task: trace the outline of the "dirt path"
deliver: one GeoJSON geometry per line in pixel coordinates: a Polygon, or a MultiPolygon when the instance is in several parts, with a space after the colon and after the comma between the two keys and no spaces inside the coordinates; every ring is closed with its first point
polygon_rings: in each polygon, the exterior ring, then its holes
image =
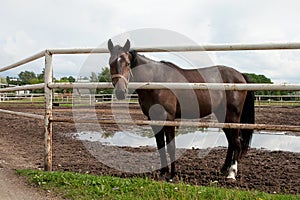
{"type": "Polygon", "coordinates": [[[32,187],[27,185],[25,180],[17,175],[16,174],[14,170],[12,170],[4,168],[0,168],[0,199],[3,200],[42,200],[55,199],[55,197],[52,197],[44,192],[32,187]]]}
{"type": "Polygon", "coordinates": [[[26,161],[26,159],[18,154],[14,149],[14,146],[8,142],[7,142],[2,138],[0,138],[0,196],[0,200],[57,200],[62,199],[53,194],[51,194],[51,191],[47,192],[46,191],[42,191],[28,184],[27,180],[23,177],[21,177],[17,174],[15,169],[29,168],[33,167],[32,163],[26,161]]]}

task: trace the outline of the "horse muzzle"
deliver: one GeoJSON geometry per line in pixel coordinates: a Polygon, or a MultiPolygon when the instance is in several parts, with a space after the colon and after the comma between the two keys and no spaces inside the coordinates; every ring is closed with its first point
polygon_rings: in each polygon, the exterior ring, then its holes
{"type": "Polygon", "coordinates": [[[127,93],[127,89],[117,89],[115,90],[116,98],[119,100],[124,100],[126,97],[127,93]]]}

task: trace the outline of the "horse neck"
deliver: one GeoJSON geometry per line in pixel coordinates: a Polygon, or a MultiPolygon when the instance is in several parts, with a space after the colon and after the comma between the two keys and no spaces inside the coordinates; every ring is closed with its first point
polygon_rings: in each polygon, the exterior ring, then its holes
{"type": "Polygon", "coordinates": [[[154,62],[156,62],[148,58],[137,53],[136,54],[134,60],[134,64],[133,68],[134,67],[145,64],[154,62]]]}
{"type": "Polygon", "coordinates": [[[131,81],[135,82],[150,81],[152,80],[148,78],[151,77],[152,71],[153,71],[151,66],[146,64],[158,63],[157,62],[139,54],[135,53],[134,57],[132,59],[132,63],[131,67],[133,76],[133,80],[131,81]]]}

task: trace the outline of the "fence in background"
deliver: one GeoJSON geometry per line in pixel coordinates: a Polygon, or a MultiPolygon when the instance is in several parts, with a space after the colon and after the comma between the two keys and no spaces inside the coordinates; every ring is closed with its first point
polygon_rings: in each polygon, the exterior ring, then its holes
{"type": "MultiPolygon", "coordinates": [[[[107,103],[112,102],[117,103],[116,98],[114,94],[77,94],[77,95],[70,93],[62,94],[64,93],[53,93],[53,105],[57,106],[61,105],[70,104],[76,105],[77,104],[83,104],[91,106],[98,103],[107,103]]],[[[290,95],[255,95],[255,106],[279,106],[283,107],[287,106],[291,107],[296,106],[300,106],[300,94],[294,94],[290,95]]],[[[11,92],[9,93],[0,93],[0,102],[18,102],[31,103],[35,103],[39,102],[40,103],[44,102],[44,93],[15,93],[11,92]]],[[[137,94],[129,94],[127,97],[127,101],[131,103],[138,103],[138,98],[137,94]]]]}
{"type": "MultiPolygon", "coordinates": [[[[45,114],[41,115],[31,114],[4,110],[0,110],[1,112],[39,119],[43,119],[45,123],[44,128],[45,132],[44,137],[45,141],[44,160],[44,169],[48,171],[52,171],[52,122],[68,122],[69,120],[54,118],[52,113],[53,105],[53,89],[62,88],[83,88],[87,89],[92,88],[104,89],[105,88],[112,88],[111,83],[53,83],[53,75],[52,54],[79,54],[102,53],[108,53],[107,48],[87,48],[85,49],[47,49],[13,64],[0,68],[0,72],[6,71],[40,58],[45,57],[45,76],[44,83],[32,85],[19,86],[11,88],[1,88],[0,93],[23,90],[44,89],[45,107],[45,114]]],[[[209,84],[199,83],[130,83],[129,88],[158,89],[166,86],[171,89],[179,89],[222,90],[269,90],[300,91],[300,84],[245,84],[223,84],[213,83],[209,84]]],[[[192,46],[163,47],[135,48],[138,52],[172,52],[195,51],[231,51],[254,50],[277,50],[300,49],[300,43],[285,43],[283,44],[235,44],[192,46]]],[[[202,126],[217,127],[254,129],[263,130],[269,129],[274,130],[287,130],[300,131],[300,126],[286,126],[259,124],[241,124],[219,123],[210,123],[204,124],[197,122],[177,122],[175,121],[168,125],[177,126],[202,126]]],[[[165,122],[157,121],[137,121],[136,124],[148,124],[152,125],[156,124],[160,125],[165,124],[165,122]]],[[[102,121],[102,123],[115,123],[112,121],[102,121]]],[[[128,121],[124,121],[124,123],[133,123],[128,121]]],[[[94,123],[100,123],[98,121],[94,123]]]]}

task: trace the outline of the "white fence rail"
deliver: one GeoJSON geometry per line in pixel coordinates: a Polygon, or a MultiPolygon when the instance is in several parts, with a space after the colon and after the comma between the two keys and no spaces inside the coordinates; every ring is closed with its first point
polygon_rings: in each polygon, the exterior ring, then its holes
{"type": "MultiPolygon", "coordinates": [[[[88,84],[86,83],[64,84],[53,83],[53,77],[52,54],[77,54],[100,53],[108,53],[107,48],[87,48],[85,49],[49,49],[38,53],[13,64],[0,68],[0,73],[14,68],[40,58],[45,57],[45,82],[41,84],[26,86],[22,86],[11,88],[0,89],[0,93],[20,90],[39,89],[44,88],[45,92],[45,114],[43,118],[45,122],[45,141],[44,166],[45,170],[52,171],[52,126],[53,118],[52,114],[53,98],[53,88],[68,88],[72,87],[79,88],[103,88],[107,87],[111,89],[111,85],[106,84],[92,83],[88,84]]],[[[140,52],[167,52],[200,51],[231,51],[254,50],[285,50],[300,49],[300,43],[279,43],[275,44],[227,44],[215,45],[193,46],[167,46],[144,48],[136,47],[135,49],[140,52]]],[[[187,84],[175,83],[177,84],[170,83],[166,83],[171,84],[167,88],[178,89],[198,89],[221,90],[279,90],[300,91],[300,84],[266,85],[268,84],[207,84],[195,84],[191,83],[187,84]]],[[[150,89],[166,88],[167,85],[164,83],[132,83],[129,87],[137,88],[150,89]]],[[[16,112],[11,111],[10,114],[21,114],[16,112]]],[[[242,126],[240,128],[246,128],[248,127],[242,126]]],[[[5,112],[7,111],[0,110],[0,112],[5,112]]],[[[253,128],[252,126],[247,128],[253,128]]]]}
{"type": "MultiPolygon", "coordinates": [[[[182,83],[160,82],[133,82],[128,85],[128,89],[182,89],[205,90],[235,90],[268,91],[296,91],[300,90],[300,84],[240,84],[218,83],[182,83]]],[[[59,89],[66,88],[71,88],[98,89],[113,88],[112,83],[52,83],[47,86],[54,89],[61,88],[59,89]]]]}
{"type": "MultiPolygon", "coordinates": [[[[87,103],[91,106],[96,103],[105,102],[112,102],[116,103],[116,98],[114,94],[91,94],[93,93],[82,94],[58,93],[53,93],[53,105],[58,106],[62,104],[71,104],[75,105],[78,104],[87,103]]],[[[300,95],[294,94],[289,95],[255,95],[255,101],[258,106],[262,105],[266,106],[270,105],[271,106],[275,105],[278,106],[300,106],[300,95]]],[[[9,92],[11,93],[0,93],[0,102],[22,101],[24,102],[33,103],[44,102],[44,93],[27,93],[21,94],[15,93],[9,92]]],[[[128,94],[127,99],[130,100],[130,103],[138,103],[138,98],[137,94],[128,94]],[[135,99],[137,101],[131,101],[135,99]]]]}
{"type": "MultiPolygon", "coordinates": [[[[261,91],[300,91],[300,84],[240,84],[218,83],[181,83],[159,82],[135,82],[133,83],[129,83],[128,87],[131,89],[182,89],[205,90],[240,90],[261,91]]],[[[111,89],[113,88],[112,84],[107,82],[99,83],[94,82],[86,83],[54,83],[52,82],[47,84],[47,87],[51,89],[65,89],[69,88],[88,89],[111,89]]],[[[46,86],[44,83],[39,84],[19,86],[8,88],[1,88],[0,92],[7,92],[25,90],[42,89],[46,86]]]]}

